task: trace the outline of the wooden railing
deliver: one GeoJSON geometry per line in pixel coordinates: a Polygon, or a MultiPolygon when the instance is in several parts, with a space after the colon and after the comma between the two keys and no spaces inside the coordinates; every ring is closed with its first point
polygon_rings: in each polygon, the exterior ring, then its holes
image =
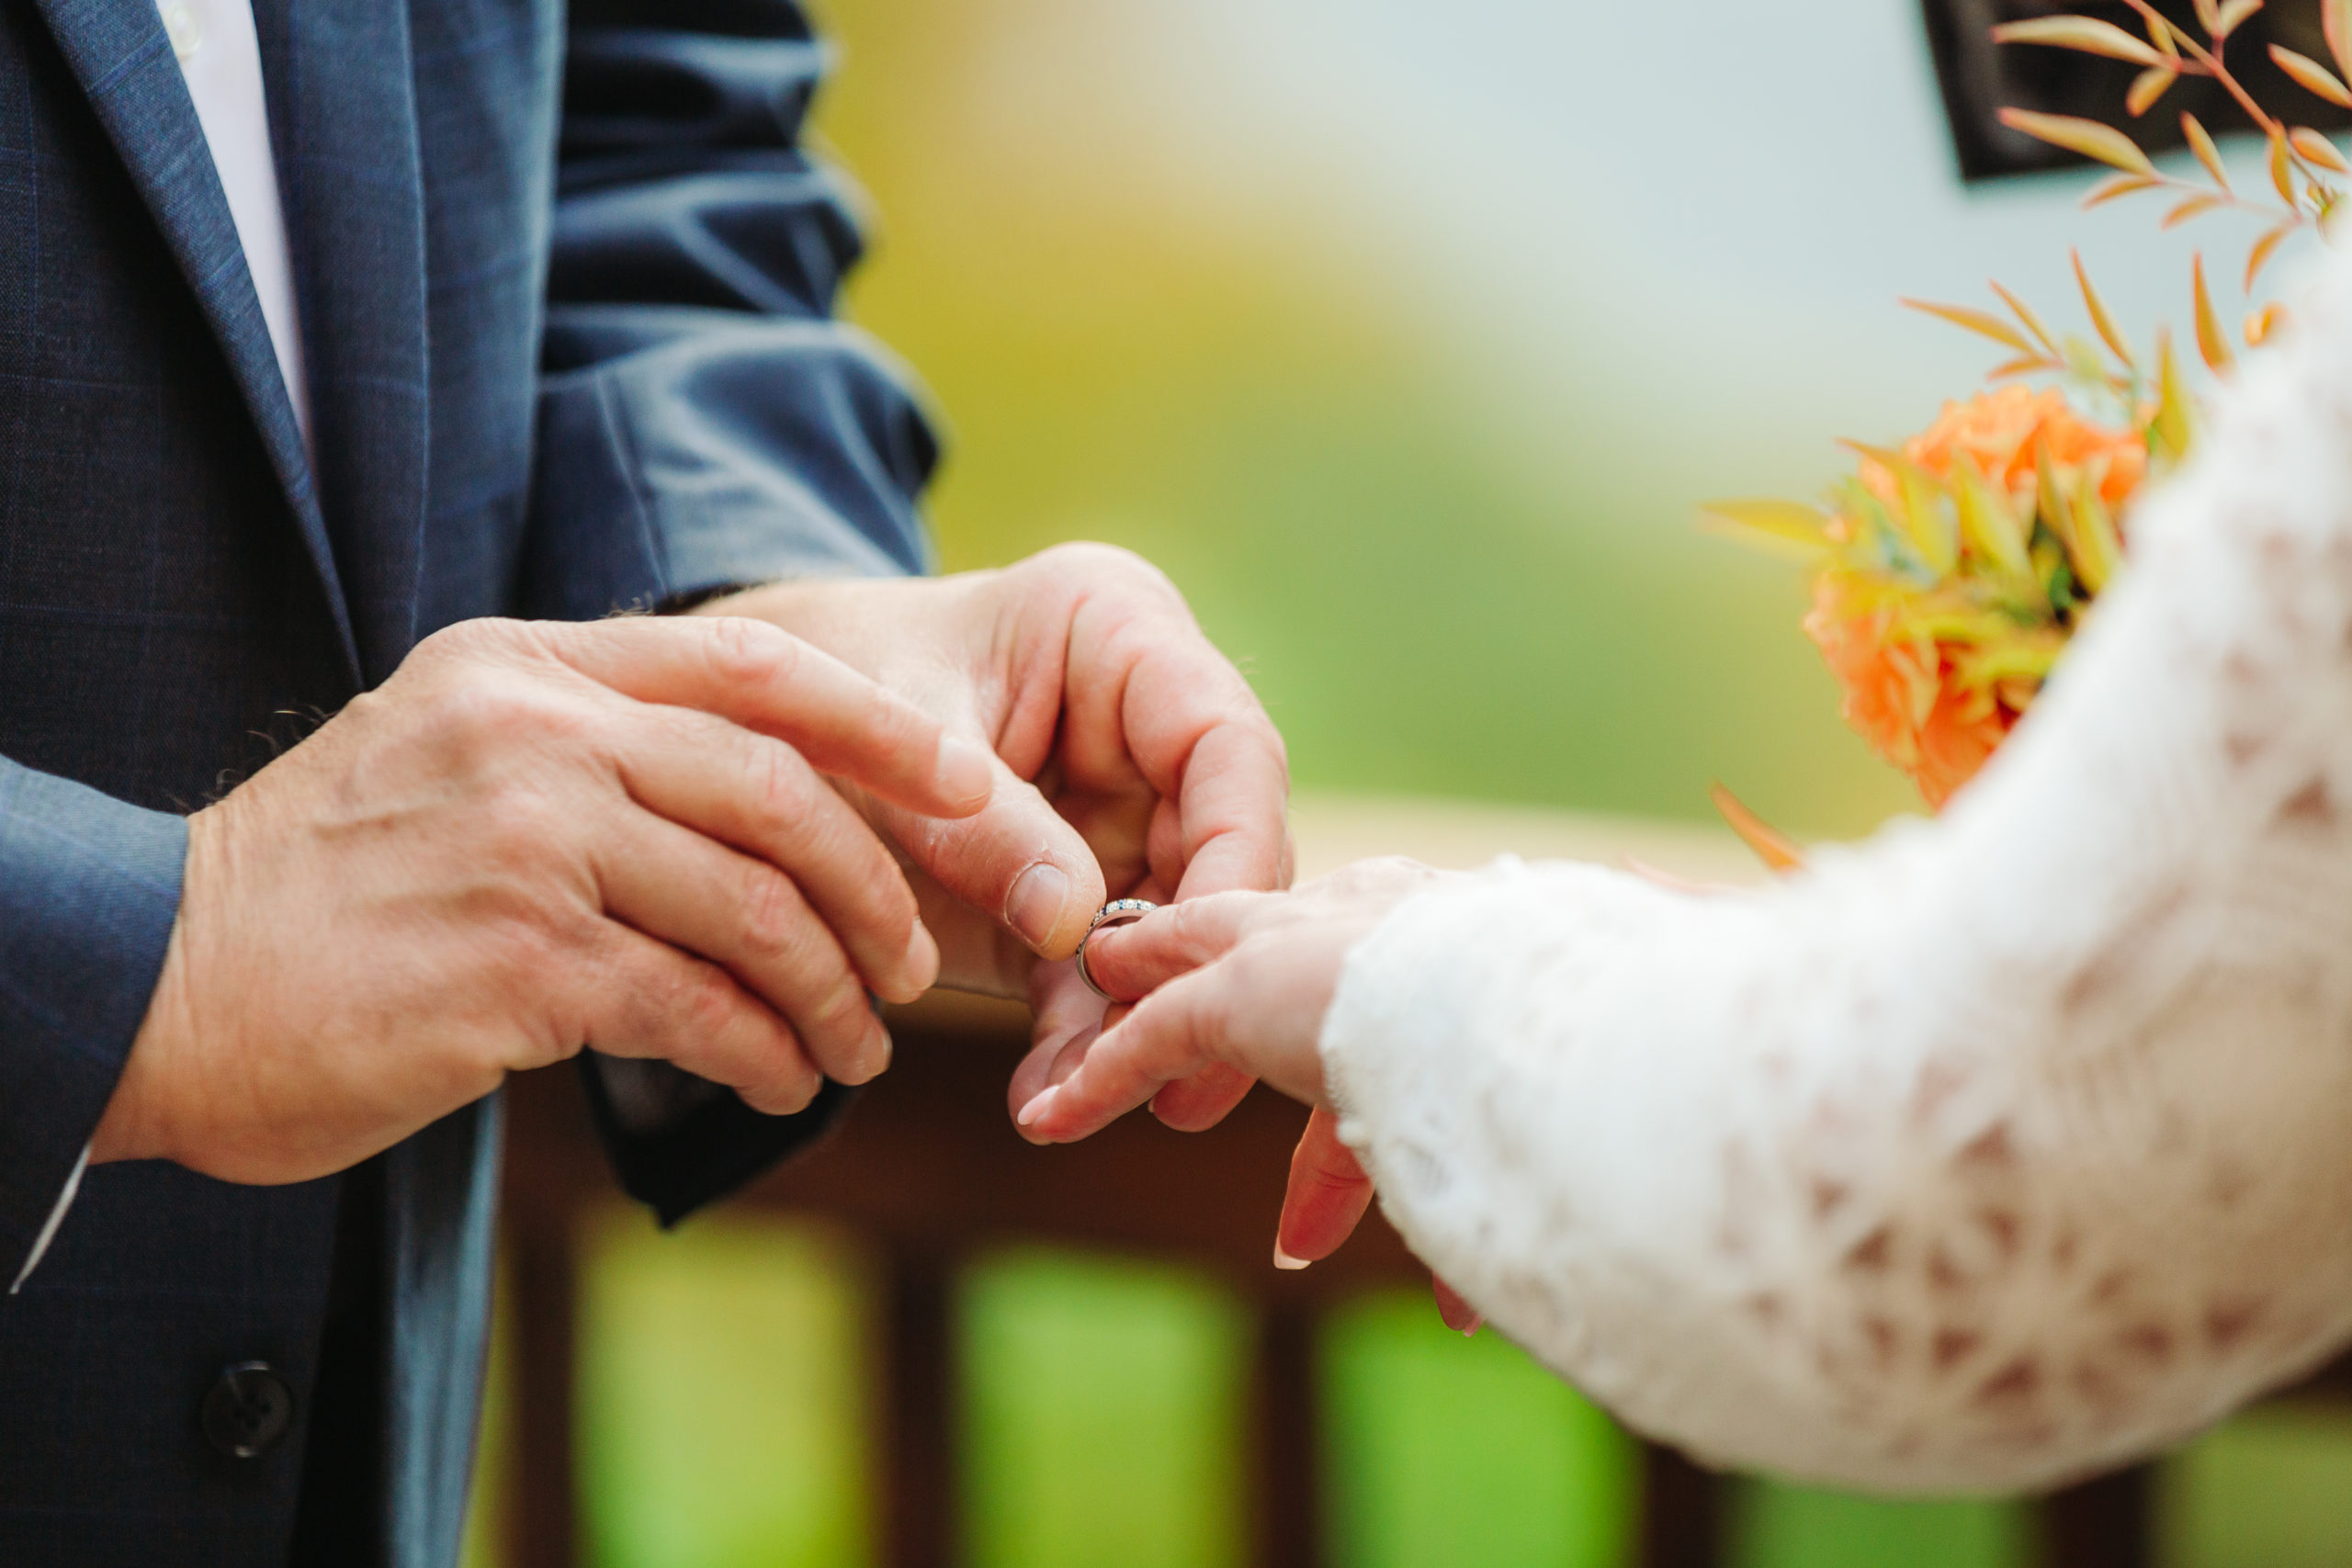
{"type": "MultiPolygon", "coordinates": [[[[967,1259],[1010,1241],[1038,1241],[1179,1261],[1219,1276],[1255,1315],[1250,1530],[1254,1568],[1314,1568],[1324,1560],[1312,1348],[1316,1324],[1335,1305],[1371,1288],[1426,1281],[1426,1274],[1376,1213],[1337,1256],[1301,1273],[1271,1268],[1271,1230],[1304,1111],[1261,1089],[1212,1133],[1182,1136],[1138,1116],[1074,1147],[1034,1149],[1012,1132],[1004,1087],[1026,1040],[1026,1014],[1007,1004],[940,997],[894,1017],[895,1063],[824,1145],[755,1185],[739,1202],[783,1213],[820,1215],[857,1234],[881,1266],[883,1396],[876,1400],[876,1534],[886,1568],[949,1568],[956,1554],[952,1282],[967,1259]]],[[[504,1216],[514,1423],[503,1486],[509,1568],[572,1568],[582,1561],[574,1474],[575,1325],[583,1219],[611,1190],[576,1082],[562,1069],[513,1083],[504,1216]]],[[[1522,813],[1327,802],[1300,811],[1301,863],[1306,874],[1367,852],[1403,851],[1440,863],[1474,864],[1502,850],[1609,860],[1625,852],[1687,875],[1745,880],[1754,875],[1736,844],[1711,835],[1522,813]]],[[[2144,1568],[2153,1562],[2150,1472],[2138,1468],[2052,1495],[2037,1507],[2041,1560],[2053,1568],[2144,1568]]],[[[1644,1568],[1713,1568],[1724,1559],[1724,1485],[1668,1450],[1646,1449],[1637,1554],[1644,1568]]],[[[2352,1376],[2341,1365],[2295,1397],[2352,1398],[2352,1376]]]]}

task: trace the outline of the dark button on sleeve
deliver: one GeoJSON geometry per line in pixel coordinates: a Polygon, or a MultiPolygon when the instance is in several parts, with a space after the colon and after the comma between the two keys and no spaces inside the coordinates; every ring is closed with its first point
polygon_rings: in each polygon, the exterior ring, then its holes
{"type": "Polygon", "coordinates": [[[221,1454],[239,1459],[254,1459],[266,1453],[281,1439],[293,1423],[294,1395],[287,1381],[266,1362],[238,1363],[225,1369],[204,1399],[200,1413],[202,1429],[207,1441],[221,1454]]]}

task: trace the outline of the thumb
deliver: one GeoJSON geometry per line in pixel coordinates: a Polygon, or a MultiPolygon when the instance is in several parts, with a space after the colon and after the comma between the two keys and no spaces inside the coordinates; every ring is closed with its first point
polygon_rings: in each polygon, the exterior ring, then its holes
{"type": "Polygon", "coordinates": [[[953,820],[924,817],[894,806],[878,806],[886,828],[912,861],[954,897],[996,918],[1040,956],[1052,960],[1071,958],[1105,897],[1104,879],[1094,854],[1076,829],[1057,813],[1035,786],[993,758],[994,786],[987,807],[976,815],[953,820]]]}

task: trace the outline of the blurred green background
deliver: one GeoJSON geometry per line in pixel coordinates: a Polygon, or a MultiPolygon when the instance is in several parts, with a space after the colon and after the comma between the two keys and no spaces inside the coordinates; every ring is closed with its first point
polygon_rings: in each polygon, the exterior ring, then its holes
{"type": "MultiPolygon", "coordinates": [[[[1654,817],[1702,817],[1709,781],[1724,779],[1767,816],[1807,834],[1858,834],[1914,802],[1838,724],[1831,687],[1795,628],[1801,589],[1787,570],[1699,536],[1692,508],[1708,496],[1813,492],[1838,469],[1832,436],[1899,437],[1987,367],[1970,340],[1896,309],[1897,294],[1976,300],[1994,274],[2071,323],[2065,250],[2078,243],[2126,321],[2185,318],[2187,235],[2157,241],[2147,211],[2075,212],[2083,177],[1961,189],[1912,0],[1812,0],[1803,8],[1516,0],[831,0],[820,16],[842,53],[819,123],[874,202],[876,246],[848,310],[919,368],[951,438],[933,511],[944,566],[985,567],[1070,537],[1126,544],[1167,569],[1275,712],[1303,787],[1501,800],[1654,817]]],[[[854,1241],[717,1217],[667,1239],[618,1216],[595,1238],[582,1339],[582,1469],[594,1561],[610,1568],[846,1568],[872,1562],[861,1422],[866,1300],[854,1241]]],[[[1018,1251],[986,1260],[963,1283],[966,1555],[975,1568],[1208,1568],[1238,1561],[1244,1322],[1214,1283],[1143,1262],[1018,1251]]],[[[1634,1451],[1605,1417],[1495,1336],[1448,1336],[1424,1299],[1378,1296],[1338,1314],[1321,1339],[1329,1516],[1345,1568],[1612,1564],[1630,1539],[1634,1451]]],[[[2300,1568],[2352,1563],[2352,1431],[2326,1417],[2267,1412],[2228,1427],[2170,1464],[2163,1485],[2165,1560],[2176,1568],[2300,1568]]],[[[1992,1504],[1890,1505],[1756,1483],[1736,1507],[1737,1561],[1753,1568],[2018,1564],[2030,1548],[2018,1510],[1992,1504]]]]}

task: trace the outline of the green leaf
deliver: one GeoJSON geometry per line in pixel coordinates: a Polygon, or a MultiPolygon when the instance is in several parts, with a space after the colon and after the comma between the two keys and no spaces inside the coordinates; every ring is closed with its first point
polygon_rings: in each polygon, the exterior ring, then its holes
{"type": "Polygon", "coordinates": [[[1950,576],[1958,565],[1958,537],[1955,521],[1946,514],[1947,493],[1940,484],[1901,453],[1849,441],[1843,445],[1887,468],[1897,479],[1901,503],[1894,519],[1935,579],[1950,576]]]}
{"type": "MultiPolygon", "coordinates": [[[[2081,336],[2070,334],[2064,344],[2065,366],[2070,372],[2086,382],[2103,386],[2108,383],[2109,376],[2104,364],[2099,357],[2096,345],[2081,336]]],[[[2136,369],[2127,366],[2135,376],[2136,369]]]]}
{"type": "Polygon", "coordinates": [[[1800,503],[1776,500],[1734,500],[1703,503],[1701,511],[1702,527],[1710,532],[1770,554],[1809,562],[1821,560],[1832,552],[1824,530],[1826,518],[1818,509],[1800,503]]]}
{"type": "Polygon", "coordinates": [[[2093,595],[2102,592],[2120,568],[2123,554],[2120,539],[2110,513],[2098,495],[2100,475],[2096,471],[2085,473],[2073,497],[2071,547],[2077,576],[2093,595]]]}
{"type": "Polygon", "coordinates": [[[2157,349],[2159,403],[2150,434],[2167,457],[2176,463],[2188,456],[2193,437],[2193,423],[2190,404],[2169,333],[2159,331],[2157,349]]]}
{"type": "Polygon", "coordinates": [[[1874,494],[1856,478],[1848,477],[1834,491],[1841,513],[1855,526],[1864,542],[1873,548],[1875,567],[1924,586],[1932,586],[1937,577],[1921,554],[1874,494]]]}
{"type": "Polygon", "coordinates": [[[1962,451],[1955,465],[1957,511],[1961,535],[1972,552],[2010,577],[2030,581],[2031,573],[2023,525],[2007,496],[1990,483],[1972,457],[1962,451]]]}

